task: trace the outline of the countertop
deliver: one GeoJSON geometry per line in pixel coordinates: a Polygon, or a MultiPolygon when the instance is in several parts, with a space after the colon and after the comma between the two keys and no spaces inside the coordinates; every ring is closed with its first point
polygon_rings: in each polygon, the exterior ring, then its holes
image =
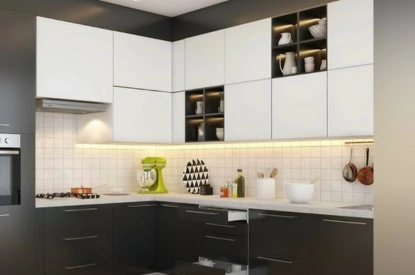
{"type": "Polygon", "coordinates": [[[367,218],[373,219],[374,213],[372,210],[362,210],[339,208],[341,207],[357,205],[352,203],[339,203],[315,201],[311,201],[306,204],[291,204],[287,199],[260,200],[251,197],[243,198],[221,198],[217,195],[206,196],[189,194],[170,193],[166,194],[146,194],[128,193],[128,195],[103,195],[98,199],[59,198],[49,199],[36,199],[36,208],[58,207],[67,206],[75,206],[99,204],[124,203],[153,201],[196,204],[206,206],[210,206],[237,209],[256,209],[280,211],[303,213],[331,215],[337,216],[367,218]]]}

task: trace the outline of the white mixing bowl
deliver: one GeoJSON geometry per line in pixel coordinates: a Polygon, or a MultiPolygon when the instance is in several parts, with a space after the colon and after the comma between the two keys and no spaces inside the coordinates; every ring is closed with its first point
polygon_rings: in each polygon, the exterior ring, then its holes
{"type": "Polygon", "coordinates": [[[314,184],[306,183],[287,183],[285,184],[284,185],[284,191],[291,203],[307,203],[313,196],[314,188],[314,184]]]}
{"type": "Polygon", "coordinates": [[[327,31],[327,30],[325,26],[326,25],[320,24],[319,25],[315,25],[311,26],[308,28],[311,34],[314,38],[321,38],[326,37],[327,31]]]}

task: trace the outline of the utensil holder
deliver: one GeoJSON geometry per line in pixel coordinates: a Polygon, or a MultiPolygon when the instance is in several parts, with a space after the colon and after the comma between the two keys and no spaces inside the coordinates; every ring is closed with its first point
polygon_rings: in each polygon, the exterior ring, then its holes
{"type": "Polygon", "coordinates": [[[275,179],[271,178],[258,178],[256,181],[256,187],[257,185],[256,191],[257,195],[257,199],[262,200],[270,200],[275,199],[275,179]]]}

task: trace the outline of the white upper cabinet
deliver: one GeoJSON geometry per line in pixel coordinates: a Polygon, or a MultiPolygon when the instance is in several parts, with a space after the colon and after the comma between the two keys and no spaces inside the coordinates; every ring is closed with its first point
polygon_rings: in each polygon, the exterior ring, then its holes
{"type": "Polygon", "coordinates": [[[225,83],[229,84],[262,79],[271,79],[271,18],[250,23],[226,29],[225,32],[225,83]]]}
{"type": "Polygon", "coordinates": [[[328,137],[335,137],[360,136],[369,136],[373,135],[373,121],[374,103],[373,92],[374,88],[373,69],[373,65],[362,66],[330,71],[328,73],[328,137]]]}
{"type": "Polygon", "coordinates": [[[37,97],[109,103],[113,101],[113,32],[106,30],[39,17],[37,19],[37,97]]]}
{"type": "Polygon", "coordinates": [[[186,45],[185,46],[185,89],[187,90],[222,85],[224,84],[224,30],[222,30],[213,32],[189,38],[185,40],[186,45]]]}
{"type": "Polygon", "coordinates": [[[374,4],[373,0],[342,0],[333,2],[328,4],[328,69],[334,69],[360,65],[373,64],[373,55],[374,9],[374,4]]]}
{"type": "Polygon", "coordinates": [[[172,94],[172,141],[175,143],[184,143],[185,141],[185,92],[178,92],[172,94]]]}
{"type": "Polygon", "coordinates": [[[272,139],[298,138],[306,138],[327,137],[327,72],[320,72],[318,73],[306,74],[299,76],[284,77],[273,79],[272,84],[272,139]]]}
{"type": "Polygon", "coordinates": [[[171,42],[133,35],[124,33],[114,32],[114,86],[163,91],[172,91],[172,55],[171,42]]]}
{"type": "Polygon", "coordinates": [[[271,139],[271,79],[265,80],[242,83],[225,86],[225,141],[231,141],[254,140],[267,140],[271,139]]]}
{"type": "Polygon", "coordinates": [[[173,61],[172,65],[173,69],[173,91],[184,91],[185,89],[185,40],[181,40],[172,43],[173,61]]]}
{"type": "Polygon", "coordinates": [[[110,106],[106,112],[78,116],[78,142],[98,143],[107,142],[133,142],[156,143],[171,143],[172,127],[171,129],[172,122],[171,118],[172,112],[172,108],[171,93],[163,92],[158,92],[114,87],[114,103],[110,106]]]}

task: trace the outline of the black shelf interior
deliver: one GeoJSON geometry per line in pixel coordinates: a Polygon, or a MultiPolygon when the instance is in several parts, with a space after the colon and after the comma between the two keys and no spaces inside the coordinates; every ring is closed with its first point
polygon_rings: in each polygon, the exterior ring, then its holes
{"type": "Polygon", "coordinates": [[[272,33],[273,33],[272,45],[273,47],[278,46],[278,42],[281,38],[282,37],[282,33],[287,32],[291,33],[291,38],[293,42],[297,42],[297,26],[298,16],[297,12],[292,14],[288,14],[280,17],[273,18],[272,23],[273,29],[272,33]]]}
{"type": "Polygon", "coordinates": [[[215,141],[219,140],[216,135],[216,128],[224,128],[224,113],[219,110],[221,98],[224,99],[224,86],[218,86],[203,89],[199,89],[190,91],[186,91],[185,102],[186,109],[185,124],[185,141],[188,142],[215,141]],[[196,101],[203,101],[203,114],[196,114],[196,101]],[[203,136],[199,136],[199,128],[203,131],[203,136]]]}

